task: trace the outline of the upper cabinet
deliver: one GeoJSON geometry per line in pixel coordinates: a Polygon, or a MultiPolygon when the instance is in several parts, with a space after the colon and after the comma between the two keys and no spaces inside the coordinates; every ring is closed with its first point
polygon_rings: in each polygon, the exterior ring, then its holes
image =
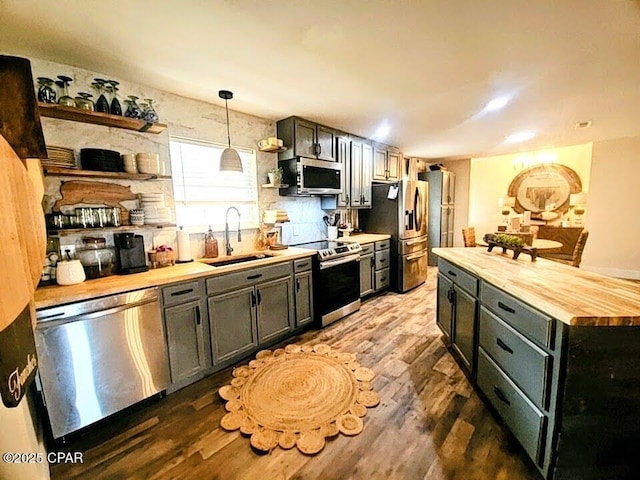
{"type": "Polygon", "coordinates": [[[373,181],[399,181],[401,177],[400,171],[401,155],[397,148],[381,144],[374,144],[373,151],[373,181]]]}
{"type": "Polygon", "coordinates": [[[341,186],[342,191],[337,197],[337,207],[349,207],[351,199],[352,171],[351,162],[352,164],[351,140],[348,134],[338,133],[336,136],[336,161],[342,165],[341,186]]]}
{"type": "Polygon", "coordinates": [[[277,122],[277,137],[283,140],[286,150],[278,154],[279,160],[286,160],[300,156],[322,160],[331,161],[336,161],[336,133],[333,129],[296,117],[291,117],[277,122]]]}
{"type": "Polygon", "coordinates": [[[350,200],[350,206],[356,208],[371,208],[371,188],[372,174],[373,148],[367,140],[360,138],[352,137],[351,144],[351,177],[350,200]]]}

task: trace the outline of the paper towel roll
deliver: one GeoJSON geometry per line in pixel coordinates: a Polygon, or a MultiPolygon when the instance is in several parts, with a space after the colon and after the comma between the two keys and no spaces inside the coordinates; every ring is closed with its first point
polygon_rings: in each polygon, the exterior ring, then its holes
{"type": "Polygon", "coordinates": [[[178,262],[188,262],[192,260],[190,248],[190,241],[188,233],[180,229],[177,233],[178,262]]]}

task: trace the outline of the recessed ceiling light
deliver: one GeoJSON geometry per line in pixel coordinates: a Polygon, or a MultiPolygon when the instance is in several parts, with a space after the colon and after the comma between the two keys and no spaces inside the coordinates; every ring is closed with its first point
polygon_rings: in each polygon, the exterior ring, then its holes
{"type": "Polygon", "coordinates": [[[589,121],[585,121],[579,122],[576,123],[576,128],[582,129],[583,128],[587,128],[591,127],[593,122],[590,119],[589,121]]]}
{"type": "Polygon", "coordinates": [[[487,103],[483,109],[486,112],[495,111],[499,110],[503,108],[509,103],[510,97],[506,96],[502,96],[500,97],[496,97],[491,100],[487,103]]]}
{"type": "Polygon", "coordinates": [[[384,122],[378,127],[373,135],[373,139],[381,141],[386,139],[390,132],[390,127],[388,123],[384,122]]]}
{"type": "Polygon", "coordinates": [[[535,137],[535,133],[531,131],[521,131],[510,135],[506,137],[505,142],[510,143],[517,143],[526,141],[531,139],[535,137]]]}

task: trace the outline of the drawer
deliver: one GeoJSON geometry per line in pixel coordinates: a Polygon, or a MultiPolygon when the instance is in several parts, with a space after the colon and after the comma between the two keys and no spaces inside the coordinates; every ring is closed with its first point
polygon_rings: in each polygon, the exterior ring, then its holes
{"type": "Polygon", "coordinates": [[[552,357],[482,306],[480,312],[479,343],[482,347],[500,367],[518,386],[538,408],[547,410],[547,395],[552,357]]]}
{"type": "Polygon", "coordinates": [[[389,261],[390,257],[389,250],[384,250],[380,251],[375,251],[375,270],[378,270],[389,267],[389,261]]]}
{"type": "Polygon", "coordinates": [[[388,240],[384,240],[375,242],[375,249],[376,251],[388,249],[390,248],[390,239],[386,239],[388,240]]]}
{"type": "Polygon", "coordinates": [[[390,268],[386,268],[381,270],[375,271],[375,278],[374,289],[377,291],[383,289],[388,288],[390,283],[390,268]]]}
{"type": "Polygon", "coordinates": [[[372,243],[368,243],[368,244],[361,245],[362,250],[361,255],[369,254],[374,252],[374,247],[376,246],[372,243]]]}
{"type": "Polygon", "coordinates": [[[439,272],[461,287],[466,290],[474,296],[477,296],[478,288],[478,280],[476,277],[440,258],[438,260],[439,272]]]}
{"type": "Polygon", "coordinates": [[[257,268],[248,269],[243,271],[212,277],[207,279],[206,284],[207,294],[210,295],[245,287],[273,279],[292,275],[292,262],[284,262],[278,264],[257,268]]]}
{"type": "Polygon", "coordinates": [[[532,340],[540,345],[551,348],[553,324],[553,319],[514,298],[508,294],[483,281],[481,291],[481,303],[492,311],[500,318],[520,332],[524,334],[532,340]]]}
{"type": "Polygon", "coordinates": [[[508,427],[521,444],[529,456],[538,464],[543,451],[543,444],[546,422],[546,418],[526,397],[518,388],[500,369],[489,357],[483,349],[478,348],[478,359],[477,383],[495,409],[508,427]]]}
{"type": "Polygon", "coordinates": [[[184,303],[198,299],[204,294],[203,285],[197,279],[192,281],[184,282],[168,286],[162,288],[162,294],[163,306],[169,306],[184,303]]]}
{"type": "Polygon", "coordinates": [[[294,272],[297,273],[303,272],[311,270],[312,266],[312,261],[313,263],[312,257],[296,260],[294,262],[294,272]]]}

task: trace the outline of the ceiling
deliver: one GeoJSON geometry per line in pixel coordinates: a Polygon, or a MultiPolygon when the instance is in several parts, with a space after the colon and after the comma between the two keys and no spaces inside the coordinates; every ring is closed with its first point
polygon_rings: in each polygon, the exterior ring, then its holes
{"type": "Polygon", "coordinates": [[[385,142],[400,147],[405,154],[429,158],[450,158],[508,153],[640,135],[640,0],[371,0],[253,0],[153,0],[61,0],[49,3],[38,0],[0,0],[0,51],[75,66],[220,105],[219,89],[233,90],[232,109],[274,120],[295,115],[370,138],[384,122],[390,128],[385,142]],[[508,96],[510,101],[501,111],[482,111],[487,102],[497,96],[508,96]],[[532,131],[536,137],[521,143],[505,142],[507,136],[520,131],[532,131]],[[591,128],[576,129],[576,122],[593,121],[591,128]]]}

